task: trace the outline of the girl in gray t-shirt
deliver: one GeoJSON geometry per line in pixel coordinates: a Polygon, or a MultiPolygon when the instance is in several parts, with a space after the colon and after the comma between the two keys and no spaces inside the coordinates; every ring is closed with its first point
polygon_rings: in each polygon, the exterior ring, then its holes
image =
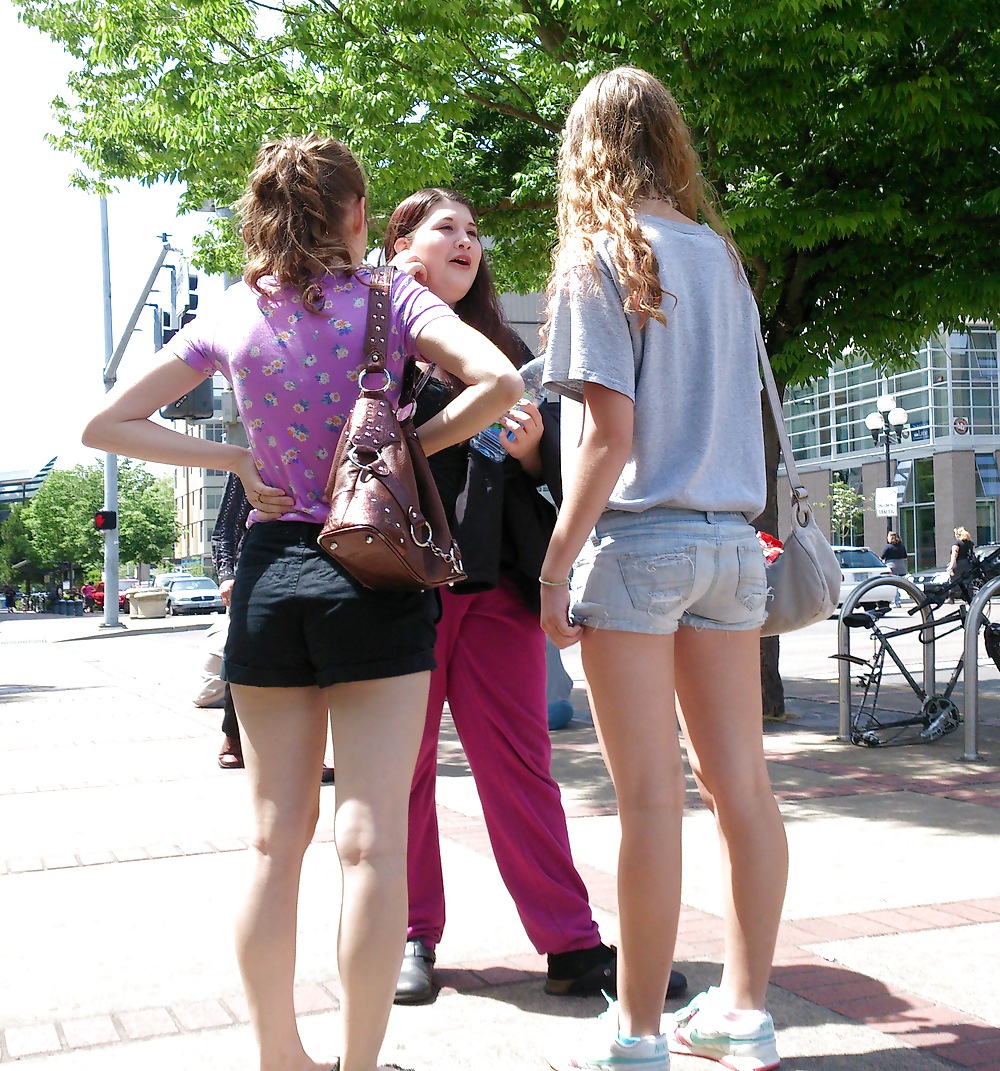
{"type": "Polygon", "coordinates": [[[618,798],[622,834],[618,881],[620,918],[619,993],[584,1052],[551,1059],[552,1067],[667,1070],[670,1051],[726,1060],[735,1055],[748,1071],[778,1067],[773,1025],[764,1003],[787,876],[787,850],[782,822],[770,787],[762,749],[759,650],[767,587],[763,554],[749,523],[764,505],[764,463],[755,326],[758,314],[736,250],[714,210],[687,127],[672,96],[655,78],[636,68],[620,68],[592,79],[571,109],[565,127],[559,165],[558,243],[549,294],[545,384],[562,396],[563,503],[540,577],[543,627],[559,648],[580,641],[593,710],[618,798]],[[726,953],[722,981],[660,1024],[680,909],[680,835],[685,780],[676,725],[679,716],[700,792],[716,818],[722,848],[726,953]]]}

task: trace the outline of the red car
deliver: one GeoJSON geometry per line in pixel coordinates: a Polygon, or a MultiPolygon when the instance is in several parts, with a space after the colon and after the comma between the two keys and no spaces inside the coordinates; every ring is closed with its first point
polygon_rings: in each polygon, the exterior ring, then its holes
{"type": "MultiPolygon", "coordinates": [[[[127,594],[130,589],[142,585],[141,581],[135,578],[120,578],[118,582],[118,592],[119,612],[126,612],[128,608],[127,594]]],[[[101,581],[95,585],[94,597],[95,609],[103,611],[105,600],[105,583],[101,581]]]]}

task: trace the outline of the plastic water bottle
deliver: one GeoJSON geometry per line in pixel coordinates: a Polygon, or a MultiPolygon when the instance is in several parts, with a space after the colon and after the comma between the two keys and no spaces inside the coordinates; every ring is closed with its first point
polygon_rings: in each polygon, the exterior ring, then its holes
{"type": "MultiPolygon", "coordinates": [[[[509,440],[511,435],[498,420],[469,440],[469,445],[482,455],[495,462],[502,462],[508,454],[502,443],[504,438],[509,440]]],[[[544,363],[544,358],[538,357],[522,366],[519,370],[525,384],[525,391],[521,399],[535,404],[544,398],[545,392],[542,386],[541,380],[544,363]]]]}
{"type": "Polygon", "coordinates": [[[507,434],[499,421],[495,422],[469,440],[469,446],[485,457],[495,462],[502,462],[508,453],[501,444],[501,435],[507,434]]]}

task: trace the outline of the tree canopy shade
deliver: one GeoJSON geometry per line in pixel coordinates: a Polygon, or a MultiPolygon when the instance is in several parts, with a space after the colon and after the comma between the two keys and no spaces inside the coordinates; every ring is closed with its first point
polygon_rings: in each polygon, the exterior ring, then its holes
{"type": "MultiPolygon", "coordinates": [[[[885,363],[897,362],[937,327],[1000,312],[1000,136],[1000,0],[652,0],[628,5],[617,0],[268,0],[16,0],[23,18],[65,45],[80,62],[55,110],[61,129],[54,141],[82,158],[84,185],[128,179],[183,181],[182,208],[233,203],[261,140],[284,132],[328,131],[341,137],[364,159],[372,181],[374,211],[384,212],[418,186],[450,183],[472,196],[483,212],[483,229],[495,238],[494,266],[502,287],[526,291],[544,282],[552,240],[555,153],[566,108],[591,74],[625,62],[645,67],[670,85],[695,131],[703,162],[750,267],[778,377],[785,382],[810,378],[850,346],[885,363]]],[[[236,235],[220,220],[217,240],[198,252],[204,268],[239,270],[236,235]]]]}
{"type": "MultiPolygon", "coordinates": [[[[31,561],[46,570],[66,561],[91,573],[100,572],[104,559],[103,538],[94,527],[94,514],[104,503],[104,473],[100,463],[89,466],[78,465],[72,470],[55,470],[46,479],[37,493],[21,511],[18,522],[31,541],[31,561]]],[[[171,554],[177,532],[172,489],[167,478],[155,478],[144,466],[123,458],[119,466],[118,538],[120,561],[155,564],[171,554]]]]}

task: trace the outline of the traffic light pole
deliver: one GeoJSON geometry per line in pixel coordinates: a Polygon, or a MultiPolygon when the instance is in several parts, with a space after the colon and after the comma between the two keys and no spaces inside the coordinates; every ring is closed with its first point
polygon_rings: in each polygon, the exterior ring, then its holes
{"type": "MultiPolygon", "coordinates": [[[[132,334],[167,255],[171,251],[166,234],[162,235],[162,248],[117,348],[114,347],[112,322],[110,261],[107,201],[101,197],[100,204],[104,330],[105,357],[103,376],[105,391],[110,391],[116,381],[117,370],[132,334]]],[[[120,567],[118,526],[104,533],[105,546],[104,551],[104,620],[101,627],[120,627],[118,583],[120,567]]],[[[104,481],[104,509],[118,513],[118,455],[108,453],[105,458],[104,481]]]]}
{"type": "MultiPolygon", "coordinates": [[[[112,320],[110,262],[107,204],[105,198],[100,199],[104,335],[105,354],[104,371],[105,390],[109,391],[115,380],[115,371],[112,320]]],[[[119,549],[117,526],[104,534],[104,619],[102,627],[120,627],[118,597],[119,549]]],[[[105,459],[104,476],[105,508],[117,512],[118,472],[118,455],[107,453],[105,459]]]]}

